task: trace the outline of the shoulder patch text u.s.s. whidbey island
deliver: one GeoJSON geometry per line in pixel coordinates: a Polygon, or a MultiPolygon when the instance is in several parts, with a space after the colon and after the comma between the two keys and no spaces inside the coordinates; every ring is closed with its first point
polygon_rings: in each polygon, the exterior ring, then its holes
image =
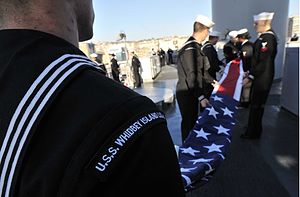
{"type": "Polygon", "coordinates": [[[100,178],[104,180],[112,169],[118,162],[117,162],[132,143],[141,135],[143,130],[145,130],[153,125],[157,124],[162,121],[165,122],[165,115],[161,112],[150,112],[152,113],[145,114],[132,121],[122,128],[117,136],[111,139],[107,142],[104,145],[97,153],[93,159],[90,168],[93,168],[96,173],[100,178]]]}

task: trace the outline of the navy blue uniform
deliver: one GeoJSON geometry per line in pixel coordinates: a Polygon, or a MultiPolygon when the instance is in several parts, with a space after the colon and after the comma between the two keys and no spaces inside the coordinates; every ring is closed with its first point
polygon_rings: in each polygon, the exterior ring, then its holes
{"type": "MultiPolygon", "coordinates": [[[[253,43],[248,40],[241,44],[240,55],[241,58],[243,63],[243,68],[244,72],[248,72],[252,67],[253,49],[253,43]]],[[[241,95],[241,106],[246,108],[249,106],[250,98],[251,87],[251,83],[247,84],[249,85],[243,87],[241,95]]]]}
{"type": "MultiPolygon", "coordinates": [[[[219,60],[217,52],[213,45],[208,41],[203,45],[202,50],[203,52],[207,57],[209,61],[210,66],[208,70],[208,72],[216,81],[216,72],[220,71],[220,65],[223,65],[223,63],[219,60]]],[[[212,92],[214,88],[210,83],[204,83],[204,88],[206,91],[206,95],[204,95],[208,98],[210,97],[212,92]]]]}
{"type": "Polygon", "coordinates": [[[3,197],[5,193],[15,197],[47,197],[60,196],[64,197],[109,196],[159,196],[162,191],[168,196],[184,196],[184,192],[178,162],[172,141],[167,129],[166,122],[163,114],[159,112],[153,102],[106,77],[79,49],[62,39],[46,33],[30,30],[0,30],[0,129],[1,161],[0,169],[1,177],[0,190],[3,197]]]}
{"type": "Polygon", "coordinates": [[[114,58],[112,58],[111,61],[111,67],[113,79],[118,82],[120,82],[119,76],[120,72],[120,70],[119,72],[120,67],[116,59],[114,58]]]}
{"type": "Polygon", "coordinates": [[[234,43],[230,41],[228,42],[224,45],[223,51],[226,61],[226,63],[228,63],[233,60],[237,58],[238,56],[238,49],[236,45],[235,43],[234,45],[234,43]]]}
{"type": "Polygon", "coordinates": [[[240,56],[243,62],[243,68],[244,72],[248,72],[251,68],[252,66],[253,50],[253,43],[249,41],[247,41],[241,45],[240,54],[240,56]]]}
{"type": "Polygon", "coordinates": [[[245,135],[255,138],[259,138],[262,132],[262,119],[264,111],[264,106],[267,100],[269,92],[271,88],[274,76],[275,68],[274,68],[276,53],[277,55],[277,38],[275,33],[271,30],[261,34],[259,38],[255,41],[254,45],[252,63],[253,67],[249,70],[249,78],[253,79],[250,101],[250,110],[247,130],[245,135]]]}
{"type": "Polygon", "coordinates": [[[141,74],[140,76],[141,63],[138,58],[134,55],[132,58],[132,66],[134,78],[134,87],[138,88],[141,87],[142,81],[141,74]]]}
{"type": "Polygon", "coordinates": [[[212,76],[216,81],[216,71],[217,73],[220,69],[220,65],[224,65],[222,64],[224,63],[219,60],[217,52],[213,45],[208,41],[203,45],[202,50],[206,57],[207,55],[210,65],[210,67],[208,71],[211,77],[212,76]]]}
{"type": "Polygon", "coordinates": [[[214,79],[210,76],[208,72],[209,66],[209,62],[207,58],[201,50],[201,45],[192,37],[190,37],[183,47],[179,50],[177,66],[178,74],[178,80],[176,90],[176,96],[182,118],[181,127],[182,138],[183,142],[193,128],[197,119],[199,110],[199,102],[208,94],[203,85],[205,83],[212,83],[214,79]]]}

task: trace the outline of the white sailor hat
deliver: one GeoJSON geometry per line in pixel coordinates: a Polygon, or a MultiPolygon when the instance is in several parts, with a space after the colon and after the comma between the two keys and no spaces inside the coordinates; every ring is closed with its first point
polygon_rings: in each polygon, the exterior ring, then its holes
{"type": "Polygon", "coordinates": [[[197,15],[197,18],[196,16],[195,22],[196,22],[200,23],[209,28],[213,27],[215,23],[210,19],[207,17],[203,15],[197,15]]]}
{"type": "Polygon", "coordinates": [[[239,38],[243,38],[250,39],[251,37],[248,31],[248,29],[244,28],[240,30],[236,33],[238,34],[237,37],[239,38]]]}
{"type": "Polygon", "coordinates": [[[237,30],[237,35],[240,35],[248,33],[248,29],[244,28],[242,30],[241,28],[238,32],[237,30]]]}
{"type": "Polygon", "coordinates": [[[211,31],[210,33],[209,31],[209,36],[219,37],[221,34],[220,32],[216,31],[211,31]]]}
{"type": "Polygon", "coordinates": [[[89,55],[91,56],[89,57],[94,57],[94,58],[98,56],[97,53],[93,53],[89,55]]]}
{"type": "Polygon", "coordinates": [[[232,30],[234,31],[231,31],[227,34],[232,38],[236,38],[238,34],[238,31],[232,30]]]}
{"type": "Polygon", "coordinates": [[[254,20],[254,21],[265,20],[272,20],[274,15],[274,12],[263,12],[257,15],[255,15],[253,16],[254,20]]]}

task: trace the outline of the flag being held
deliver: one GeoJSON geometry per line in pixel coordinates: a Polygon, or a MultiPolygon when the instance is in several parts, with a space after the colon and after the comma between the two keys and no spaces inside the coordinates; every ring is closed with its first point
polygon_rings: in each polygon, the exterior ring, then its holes
{"type": "Polygon", "coordinates": [[[243,70],[242,60],[236,59],[227,64],[222,77],[219,82],[218,86],[214,88],[213,92],[210,98],[210,105],[199,116],[193,129],[189,134],[182,146],[178,147],[178,154],[181,173],[186,192],[187,191],[194,189],[208,182],[225,157],[231,142],[232,130],[235,124],[235,115],[237,111],[237,106],[239,102],[242,88],[243,70]]]}

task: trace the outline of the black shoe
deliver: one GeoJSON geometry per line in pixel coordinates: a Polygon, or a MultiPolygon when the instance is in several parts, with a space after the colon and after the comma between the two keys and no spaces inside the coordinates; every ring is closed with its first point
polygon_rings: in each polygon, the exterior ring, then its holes
{"type": "Polygon", "coordinates": [[[242,134],[240,137],[240,138],[245,139],[259,139],[259,137],[257,136],[253,136],[245,134],[242,134]]]}

